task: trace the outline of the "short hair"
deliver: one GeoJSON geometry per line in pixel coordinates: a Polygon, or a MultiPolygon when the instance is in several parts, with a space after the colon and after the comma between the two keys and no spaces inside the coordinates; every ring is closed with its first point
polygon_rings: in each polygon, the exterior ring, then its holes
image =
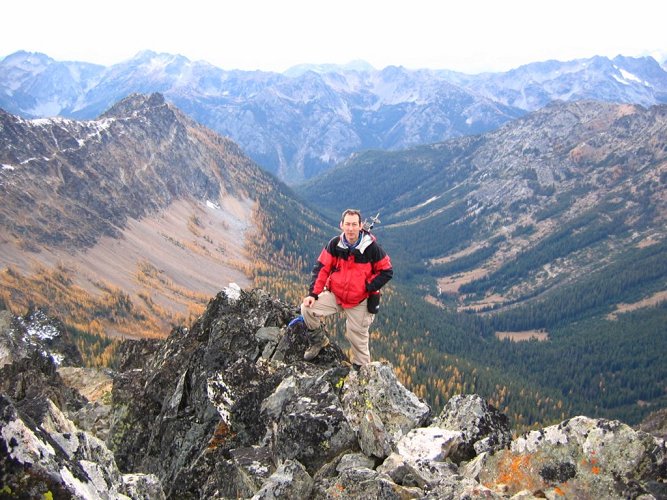
{"type": "Polygon", "coordinates": [[[347,208],[349,209],[344,210],[341,216],[341,221],[339,222],[343,223],[345,216],[350,215],[357,215],[359,219],[360,226],[362,222],[362,218],[361,211],[357,209],[353,209],[347,208]]]}

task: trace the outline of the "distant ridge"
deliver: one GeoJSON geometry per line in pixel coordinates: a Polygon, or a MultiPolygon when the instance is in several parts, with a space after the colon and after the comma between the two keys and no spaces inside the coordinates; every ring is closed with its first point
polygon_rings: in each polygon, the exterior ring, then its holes
{"type": "Polygon", "coordinates": [[[564,62],[548,61],[525,65],[507,72],[467,75],[445,70],[413,70],[389,66],[378,71],[357,60],[347,65],[300,65],[283,74],[255,71],[222,70],[203,61],[193,62],[182,56],[144,51],[127,61],[108,67],[79,63],[56,61],[43,54],[15,53],[0,61],[0,107],[13,114],[28,118],[58,115],[78,119],[92,119],[129,94],[158,92],[193,119],[234,140],[256,163],[291,185],[313,177],[347,159],[351,153],[372,149],[396,150],[494,130],[505,123],[557,100],[569,102],[583,99],[648,106],[667,102],[667,72],[653,58],[599,57],[564,62]]]}
{"type": "Polygon", "coordinates": [[[376,70],[371,64],[363,60],[355,60],[345,64],[301,64],[293,66],[283,72],[284,75],[292,77],[298,77],[309,71],[322,74],[325,73],[339,73],[351,71],[358,72],[372,72],[376,70]]]}

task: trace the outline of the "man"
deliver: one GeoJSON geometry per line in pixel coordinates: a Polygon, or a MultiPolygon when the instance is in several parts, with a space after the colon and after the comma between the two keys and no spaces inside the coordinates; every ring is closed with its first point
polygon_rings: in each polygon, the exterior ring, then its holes
{"type": "Polygon", "coordinates": [[[313,269],[309,293],[302,301],[301,311],[308,333],[310,344],[304,355],[304,359],[308,361],[316,357],[321,349],[330,344],[323,327],[321,318],[342,311],[346,317],[346,330],[345,335],[351,345],[351,361],[356,368],[370,363],[369,340],[369,329],[379,307],[380,289],[394,276],[390,258],[377,243],[375,236],[363,229],[360,210],[348,209],[342,213],[340,224],[342,234],[331,239],[321,252],[313,269]]]}

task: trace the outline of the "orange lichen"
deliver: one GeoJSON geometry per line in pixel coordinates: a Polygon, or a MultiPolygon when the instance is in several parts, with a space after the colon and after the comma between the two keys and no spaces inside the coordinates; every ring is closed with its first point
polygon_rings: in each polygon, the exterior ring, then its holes
{"type": "Polygon", "coordinates": [[[590,467],[591,474],[598,475],[601,473],[601,467],[597,465],[599,461],[596,457],[596,451],[591,451],[590,454],[590,458],[582,458],[581,462],[580,462],[582,466],[586,467],[590,467]]]}
{"type": "MultiPolygon", "coordinates": [[[[496,483],[507,485],[511,491],[518,491],[527,489],[532,491],[542,486],[530,472],[532,455],[518,455],[508,454],[501,458],[497,468],[498,472],[496,483]]],[[[485,484],[489,488],[493,486],[485,484]]]]}

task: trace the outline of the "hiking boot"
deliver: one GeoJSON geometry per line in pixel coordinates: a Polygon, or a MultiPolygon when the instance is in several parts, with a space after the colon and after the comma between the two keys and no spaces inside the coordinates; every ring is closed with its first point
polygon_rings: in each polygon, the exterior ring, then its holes
{"type": "Polygon", "coordinates": [[[329,338],[325,336],[319,341],[315,342],[305,351],[303,360],[308,361],[313,359],[319,354],[322,349],[330,344],[329,338]]]}

